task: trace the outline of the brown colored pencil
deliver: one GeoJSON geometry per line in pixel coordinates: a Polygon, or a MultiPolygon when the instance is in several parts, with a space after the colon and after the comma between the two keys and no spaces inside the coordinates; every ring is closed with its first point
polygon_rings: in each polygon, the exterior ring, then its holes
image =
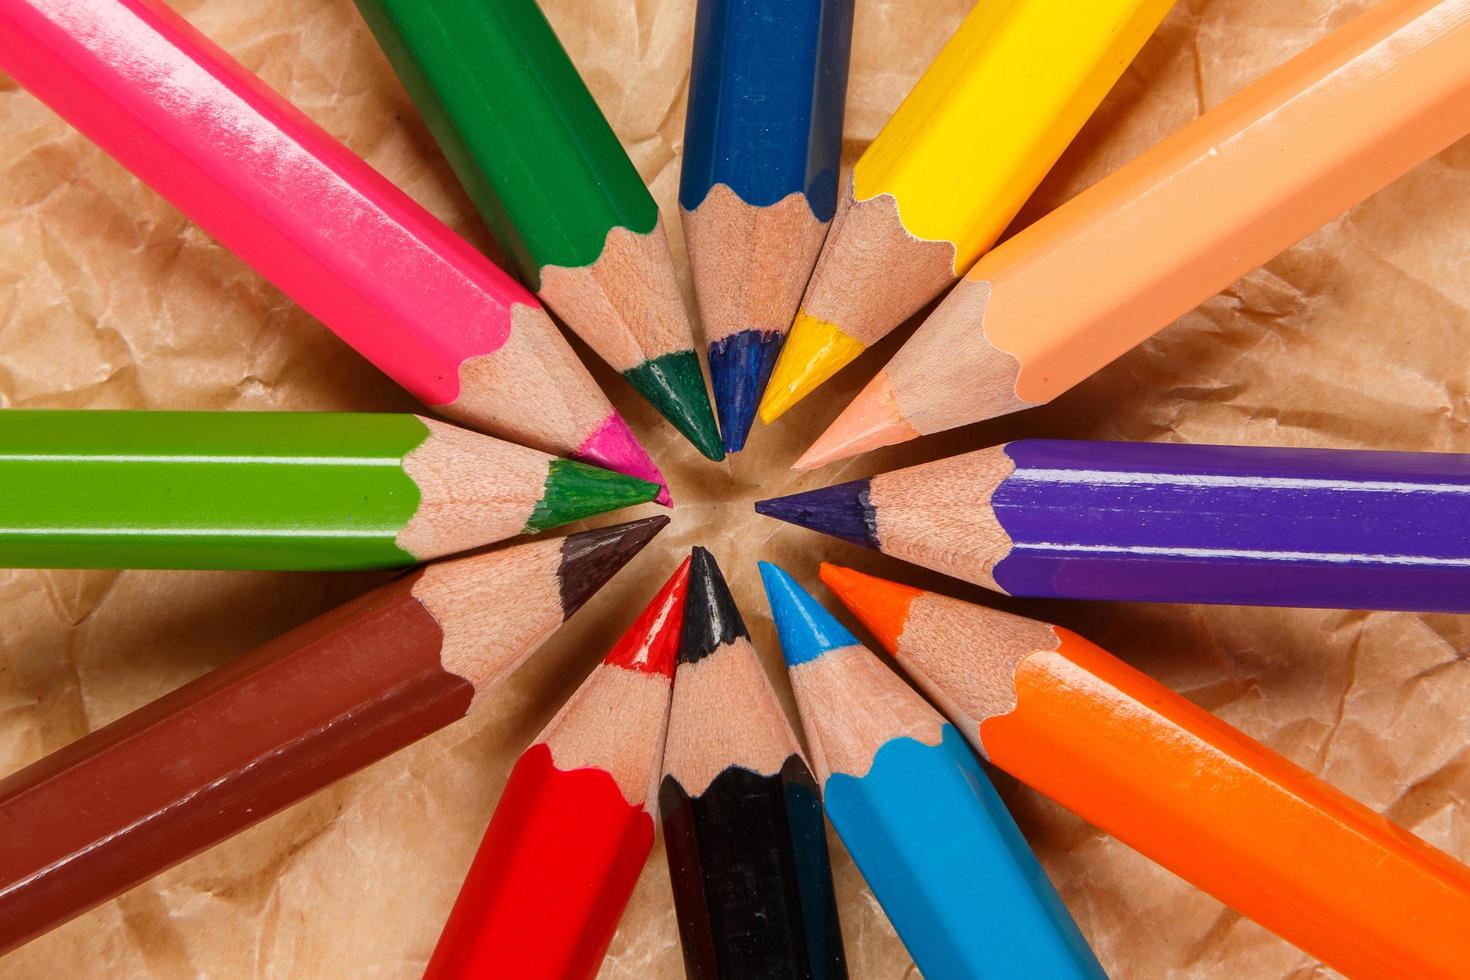
{"type": "Polygon", "coordinates": [[[669,521],[656,517],[429,565],[337,608],[0,781],[0,955],[342,778],[455,721],[511,672],[669,521]]]}

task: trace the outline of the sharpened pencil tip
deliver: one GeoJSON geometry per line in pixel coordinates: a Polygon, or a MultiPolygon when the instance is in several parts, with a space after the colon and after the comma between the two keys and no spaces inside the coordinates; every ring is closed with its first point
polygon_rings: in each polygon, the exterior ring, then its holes
{"type": "Polygon", "coordinates": [[[606,469],[568,460],[556,459],[550,462],[541,496],[526,524],[525,533],[535,533],[609,511],[653,500],[661,489],[658,484],[606,469]]]}
{"type": "Polygon", "coordinates": [[[663,489],[654,502],[672,508],[672,501],[667,488],[667,481],[634,435],[621,415],[614,411],[580,447],[575,455],[580,460],[658,484],[663,489]]]}
{"type": "Polygon", "coordinates": [[[803,310],[798,312],[767,386],[759,408],[763,423],[770,424],[863,352],[866,347],[835,325],[813,317],[803,310]]]}
{"type": "Polygon", "coordinates": [[[568,618],[659,533],[671,520],[666,516],[661,515],[572,534],[562,539],[562,555],[559,573],[563,616],[568,618]]]}
{"type": "Polygon", "coordinates": [[[710,405],[703,374],[697,356],[692,349],[663,355],[646,361],[623,373],[624,377],[682,434],[708,459],[718,462],[724,458],[724,450],[710,405]]]}
{"type": "Polygon", "coordinates": [[[690,578],[684,625],[678,657],[679,664],[696,662],[739,637],[750,637],[722,573],[710,552],[697,546],[692,549],[690,578]]]}
{"type": "Polygon", "coordinates": [[[784,340],[784,334],[746,329],[708,345],[707,356],[724,447],[727,454],[739,453],[744,447],[761,398],[784,340]]]}
{"type": "Polygon", "coordinates": [[[818,570],[821,580],[879,641],[890,654],[895,653],[907,619],[909,607],[913,600],[923,594],[922,590],[861,573],[853,569],[823,562],[818,570]]]}
{"type": "Polygon", "coordinates": [[[604,658],[604,664],[650,673],[663,674],[672,680],[685,609],[691,559],[687,556],[604,658]]]}
{"type": "Polygon", "coordinates": [[[770,563],[760,561],[759,568],[787,665],[794,666],[817,659],[829,650],[858,645],[859,641],[784,570],[770,563]]]}
{"type": "Polygon", "coordinates": [[[796,470],[809,470],[886,446],[908,441],[921,435],[902,415],[885,372],[881,370],[791,467],[796,470]]]}
{"type": "Polygon", "coordinates": [[[870,548],[879,548],[875,513],[869,501],[869,480],[864,479],[805,492],[755,502],[756,513],[870,548]]]}

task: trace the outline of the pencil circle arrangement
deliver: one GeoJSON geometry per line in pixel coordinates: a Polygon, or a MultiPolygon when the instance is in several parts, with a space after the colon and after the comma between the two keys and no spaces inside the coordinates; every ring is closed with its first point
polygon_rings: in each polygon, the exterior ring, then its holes
{"type": "Polygon", "coordinates": [[[0,967],[7,976],[794,977],[1463,977],[1470,959],[1465,802],[1470,796],[1470,442],[1465,228],[1470,225],[1470,0],[1184,0],[714,0],[590,5],[569,0],[318,0],[294,5],[140,0],[0,0],[0,115],[9,134],[0,183],[0,764],[0,967]]]}

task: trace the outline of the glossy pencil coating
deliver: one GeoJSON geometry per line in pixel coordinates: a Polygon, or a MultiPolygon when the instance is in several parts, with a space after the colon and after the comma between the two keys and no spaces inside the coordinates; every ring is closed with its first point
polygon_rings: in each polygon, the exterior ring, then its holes
{"type": "Polygon", "coordinates": [[[0,67],[416,397],[467,425],[525,445],[661,482],[662,477],[533,296],[492,263],[158,0],[15,0],[0,5],[0,67]]]}
{"type": "Polygon", "coordinates": [[[844,980],[847,973],[828,856],[819,791],[756,654],[732,596],[710,553],[695,547],[665,751],[659,806],[687,977],[692,979],[770,977],[844,980]]]}
{"type": "Polygon", "coordinates": [[[499,976],[530,980],[591,980],[596,976],[655,839],[653,810],[688,578],[689,559],[684,561],[580,688],[516,762],[424,976],[431,980],[499,976]]]}
{"type": "Polygon", "coordinates": [[[485,221],[529,285],[554,312],[711,459],[721,458],[718,436],[657,207],[637,171],[534,0],[357,0],[358,6],[485,221]]]}
{"type": "Polygon", "coordinates": [[[831,232],[760,412],[767,424],[954,283],[995,242],[1173,5],[1173,0],[988,0],[975,5],[892,117],[857,161],[831,232]]]}
{"type": "Polygon", "coordinates": [[[1106,975],[962,736],[918,695],[882,664],[783,570],[762,562],[760,569],[781,642],[828,815],[924,976],[935,978],[1102,978],[1106,975]]]}
{"type": "Polygon", "coordinates": [[[795,465],[805,469],[895,443],[1048,402],[1298,240],[1470,132],[1470,0],[1383,0],[987,254],[795,465]]]}
{"type": "Polygon", "coordinates": [[[835,486],[756,503],[760,513],[832,535],[1006,594],[1044,597],[1454,612],[1470,612],[1470,456],[1454,454],[1053,440],[1023,440],[835,486]]]}
{"type": "Polygon", "coordinates": [[[341,778],[458,719],[528,657],[557,627],[669,522],[663,516],[432,564],[339,607],[0,781],[0,954],[204,850],[341,778]]]}
{"type": "Polygon", "coordinates": [[[659,486],[409,414],[0,410],[0,567],[343,569],[400,566],[465,550],[653,499],[659,486]]]}
{"type": "Polygon", "coordinates": [[[878,635],[907,673],[935,700],[990,762],[1347,976],[1456,978],[1470,959],[1470,869],[1080,637],[1066,630],[824,564],[821,579],[878,635]]]}
{"type": "Polygon", "coordinates": [[[708,348],[707,355],[726,452],[742,450],[758,403],[835,209],[853,15],[852,0],[699,0],[696,16],[680,190],[680,207],[708,348]]]}

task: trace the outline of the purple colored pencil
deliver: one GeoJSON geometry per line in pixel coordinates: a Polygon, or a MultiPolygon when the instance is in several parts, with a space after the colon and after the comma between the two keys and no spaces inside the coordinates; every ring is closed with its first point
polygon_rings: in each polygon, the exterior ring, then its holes
{"type": "Polygon", "coordinates": [[[868,547],[1006,594],[1042,597],[1453,612],[1470,612],[1470,455],[1049,440],[1023,440],[831,487],[756,503],[760,513],[868,547]]]}

